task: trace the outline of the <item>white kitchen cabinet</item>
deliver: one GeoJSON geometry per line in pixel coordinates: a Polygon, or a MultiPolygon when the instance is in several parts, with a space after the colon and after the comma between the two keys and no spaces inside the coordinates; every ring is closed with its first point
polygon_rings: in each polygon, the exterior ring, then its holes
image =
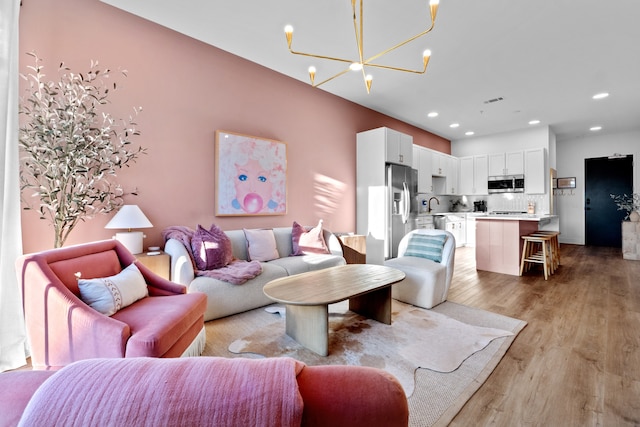
{"type": "Polygon", "coordinates": [[[513,175],[524,174],[524,158],[522,150],[516,152],[498,153],[492,154],[488,156],[488,176],[513,175]]]}
{"type": "Polygon", "coordinates": [[[386,162],[410,166],[412,165],[413,149],[413,140],[412,136],[400,133],[400,132],[387,128],[379,128],[381,133],[385,133],[384,138],[386,146],[386,162]]]}
{"type": "Polygon", "coordinates": [[[481,195],[488,194],[487,182],[488,180],[488,163],[487,156],[482,155],[480,156],[471,156],[459,158],[459,172],[458,194],[463,195],[481,195]]]}
{"type": "Polygon", "coordinates": [[[505,153],[506,163],[506,175],[518,175],[524,173],[524,159],[522,150],[515,152],[509,152],[505,153]]]}
{"type": "Polygon", "coordinates": [[[476,239],[476,216],[473,214],[466,214],[465,228],[466,236],[465,246],[470,247],[475,247],[476,239]]]}
{"type": "Polygon", "coordinates": [[[465,246],[466,242],[466,226],[465,221],[456,221],[454,222],[447,222],[445,226],[446,231],[451,232],[454,236],[456,244],[456,247],[460,247],[465,246]]]}
{"type": "Polygon", "coordinates": [[[447,193],[444,194],[459,195],[458,188],[458,178],[459,162],[458,158],[451,156],[447,156],[448,160],[448,165],[446,177],[447,193]]]}
{"type": "Polygon", "coordinates": [[[433,217],[433,215],[418,215],[416,219],[416,228],[419,229],[434,229],[435,227],[433,217]]]}
{"type": "Polygon", "coordinates": [[[488,160],[487,156],[481,155],[483,156],[474,156],[474,194],[479,195],[484,195],[488,194],[488,160]]]}
{"type": "Polygon", "coordinates": [[[459,158],[459,167],[460,171],[459,186],[459,190],[460,194],[465,195],[469,195],[474,194],[474,159],[472,155],[468,157],[463,157],[459,158]]]}
{"type": "Polygon", "coordinates": [[[524,154],[525,160],[525,194],[545,194],[547,191],[546,181],[547,175],[545,148],[539,148],[537,149],[533,149],[525,150],[524,154]]]}
{"type": "Polygon", "coordinates": [[[448,155],[433,150],[432,155],[432,175],[436,176],[447,177],[447,171],[449,164],[448,155]]]}
{"type": "Polygon", "coordinates": [[[418,171],[418,193],[433,193],[432,170],[432,151],[424,147],[413,145],[413,168],[418,171]]]}
{"type": "Polygon", "coordinates": [[[443,169],[447,173],[443,176],[439,176],[434,173],[434,176],[432,177],[434,194],[441,195],[458,195],[458,158],[434,151],[432,160],[439,156],[443,162],[443,169]]]}

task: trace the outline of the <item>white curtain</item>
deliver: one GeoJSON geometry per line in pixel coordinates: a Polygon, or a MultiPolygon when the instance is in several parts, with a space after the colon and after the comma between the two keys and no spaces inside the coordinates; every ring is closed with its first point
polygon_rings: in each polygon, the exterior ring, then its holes
{"type": "Polygon", "coordinates": [[[22,308],[22,299],[14,264],[16,259],[22,252],[20,209],[18,152],[18,115],[17,111],[18,101],[18,32],[19,0],[0,0],[0,372],[26,365],[25,354],[26,336],[22,308]]]}

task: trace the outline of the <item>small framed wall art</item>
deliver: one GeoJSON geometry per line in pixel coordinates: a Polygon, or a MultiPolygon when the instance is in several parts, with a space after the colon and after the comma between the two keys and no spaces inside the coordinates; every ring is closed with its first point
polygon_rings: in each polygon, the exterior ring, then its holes
{"type": "Polygon", "coordinates": [[[287,211],[287,146],[284,142],[219,130],[217,130],[215,141],[215,169],[216,173],[215,194],[216,216],[271,215],[285,215],[287,211]]]}
{"type": "Polygon", "coordinates": [[[565,178],[557,178],[556,183],[556,188],[559,189],[575,189],[576,187],[576,178],[574,177],[567,177],[565,178]]]}

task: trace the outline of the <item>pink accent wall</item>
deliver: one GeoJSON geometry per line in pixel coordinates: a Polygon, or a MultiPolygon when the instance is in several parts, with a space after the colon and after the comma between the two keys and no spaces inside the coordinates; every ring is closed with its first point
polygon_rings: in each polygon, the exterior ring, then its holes
{"type": "MultiPolygon", "coordinates": [[[[110,112],[115,118],[128,116],[136,105],[144,109],[137,119],[142,135],[135,141],[149,152],[130,168],[121,171],[117,178],[127,191],[137,188],[139,195],[126,198],[126,204],[138,204],[155,227],[146,231],[145,246],[162,244],[161,231],[169,225],[208,226],[214,222],[224,229],[290,226],[294,220],[310,226],[322,218],[326,227],[334,231],[355,231],[356,132],[384,126],[412,135],[417,144],[450,154],[450,141],[322,91],[308,85],[95,0],[26,0],[20,11],[20,52],[35,52],[44,59],[45,73],[53,79],[62,60],[76,72],[86,71],[91,60],[98,60],[104,67],[128,69],[128,77],[120,80],[120,87],[111,98],[110,112]],[[214,202],[214,137],[217,129],[283,141],[288,144],[288,210],[286,216],[216,217],[214,202]]],[[[47,249],[53,247],[53,228],[33,212],[25,210],[22,217],[24,253],[47,249]]],[[[65,245],[110,238],[115,232],[103,228],[113,215],[100,215],[77,226],[65,245]]],[[[33,62],[29,55],[20,55],[20,72],[33,62]]]]}

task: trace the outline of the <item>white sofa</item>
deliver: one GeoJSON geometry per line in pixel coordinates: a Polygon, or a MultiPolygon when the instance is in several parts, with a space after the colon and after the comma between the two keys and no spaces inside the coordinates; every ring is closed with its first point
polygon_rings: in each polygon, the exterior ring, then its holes
{"type": "MultiPolygon", "coordinates": [[[[292,244],[292,227],[281,227],[273,229],[280,258],[266,262],[261,262],[263,272],[256,277],[242,284],[238,285],[208,277],[196,276],[194,270],[190,252],[179,240],[171,239],[166,240],[164,251],[171,256],[171,281],[187,286],[188,292],[204,292],[207,296],[207,307],[203,319],[207,321],[246,311],[273,303],[263,292],[264,285],[274,279],[300,273],[346,264],[340,243],[337,237],[328,230],[323,230],[323,236],[331,254],[313,254],[298,256],[289,256],[293,253],[292,244]]],[[[246,238],[243,230],[231,230],[224,233],[230,238],[234,257],[243,260],[248,259],[246,238]]]]}
{"type": "Polygon", "coordinates": [[[387,259],[384,264],[390,267],[396,268],[404,272],[406,276],[404,280],[392,286],[392,297],[400,301],[424,308],[429,309],[445,301],[447,297],[454,269],[455,247],[455,238],[451,232],[441,230],[417,229],[405,235],[399,244],[397,258],[387,259]],[[440,263],[432,260],[415,256],[405,256],[410,238],[414,234],[437,235],[443,234],[447,236],[442,249],[442,259],[440,263]]]}

